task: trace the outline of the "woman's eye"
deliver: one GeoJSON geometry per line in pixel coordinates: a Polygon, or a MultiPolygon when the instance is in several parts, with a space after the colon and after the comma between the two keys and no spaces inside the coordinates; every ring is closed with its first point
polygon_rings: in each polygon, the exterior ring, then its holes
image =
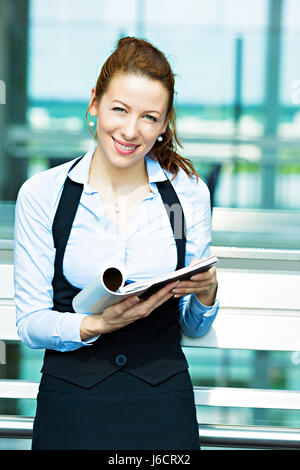
{"type": "Polygon", "coordinates": [[[149,115],[148,115],[146,115],[146,118],[155,122],[158,120],[153,116],[149,115]]]}
{"type": "Polygon", "coordinates": [[[119,107],[114,107],[113,110],[120,111],[122,112],[125,111],[123,108],[119,107]]]}

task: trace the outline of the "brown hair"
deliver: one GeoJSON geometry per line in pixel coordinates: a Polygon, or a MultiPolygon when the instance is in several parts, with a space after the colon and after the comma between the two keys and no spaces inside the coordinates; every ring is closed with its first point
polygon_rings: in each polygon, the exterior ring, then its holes
{"type": "MultiPolygon", "coordinates": [[[[169,98],[166,119],[168,119],[168,125],[163,135],[163,141],[156,141],[151,150],[154,155],[162,167],[174,175],[173,180],[181,167],[189,176],[195,175],[198,180],[197,173],[191,161],[179,155],[176,151],[176,144],[183,148],[177,136],[176,127],[176,116],[173,102],[174,98],[174,86],[175,82],[174,75],[168,61],[163,53],[147,41],[133,37],[124,37],[119,40],[116,49],[108,58],[103,65],[95,87],[95,98],[98,102],[108,88],[110,82],[114,75],[118,73],[130,73],[147,76],[151,79],[160,81],[165,87],[169,94],[169,98]]],[[[89,125],[88,117],[89,107],[86,113],[86,119],[91,133],[96,138],[89,125]]]]}

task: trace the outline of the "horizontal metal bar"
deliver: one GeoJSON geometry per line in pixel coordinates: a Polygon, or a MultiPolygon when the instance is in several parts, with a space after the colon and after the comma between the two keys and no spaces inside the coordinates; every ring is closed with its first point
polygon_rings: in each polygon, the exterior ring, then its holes
{"type": "Polygon", "coordinates": [[[0,416],[0,438],[21,438],[32,439],[33,421],[34,417],[29,417],[17,416],[19,417],[11,416],[0,416]]]}
{"type": "Polygon", "coordinates": [[[259,427],[245,426],[199,425],[200,444],[203,446],[222,447],[231,447],[235,448],[240,447],[244,448],[281,449],[300,449],[300,429],[286,428],[259,427]]]}
{"type": "MultiPolygon", "coordinates": [[[[223,387],[200,387],[194,386],[195,404],[201,406],[237,407],[273,409],[300,410],[300,392],[296,391],[284,390],[250,389],[245,388],[223,387]]],[[[37,395],[39,386],[39,382],[35,381],[13,380],[2,379],[0,382],[0,398],[29,399],[35,399],[37,395]]]]}
{"type": "Polygon", "coordinates": [[[300,392],[287,390],[274,390],[225,387],[194,387],[195,404],[203,406],[236,407],[254,408],[273,409],[300,410],[300,392]]]}
{"type": "Polygon", "coordinates": [[[205,334],[199,337],[190,337],[182,334],[181,346],[186,347],[202,347],[224,349],[259,350],[272,351],[300,351],[300,341],[298,333],[300,329],[300,316],[298,311],[281,310],[250,308],[221,308],[215,320],[211,329],[205,334]]]}
{"type": "Polygon", "coordinates": [[[211,250],[215,256],[222,258],[241,259],[281,261],[284,263],[287,261],[291,261],[300,262],[300,250],[294,250],[272,249],[250,248],[231,247],[217,246],[212,246],[211,250]]]}
{"type": "Polygon", "coordinates": [[[0,398],[20,399],[24,398],[25,399],[36,399],[38,391],[39,385],[38,381],[14,380],[0,379],[0,398]]]}
{"type": "MultiPolygon", "coordinates": [[[[300,449],[300,429],[286,428],[266,428],[246,426],[237,426],[211,425],[201,424],[199,427],[199,437],[201,446],[223,447],[280,448],[287,449],[300,449]]],[[[13,438],[32,439],[33,417],[28,417],[0,416],[0,438],[13,438]]]]}
{"type": "Polygon", "coordinates": [[[0,250],[3,251],[12,251],[13,253],[14,247],[14,240],[12,240],[0,239],[0,250]]]}
{"type": "Polygon", "coordinates": [[[234,230],[238,228],[242,231],[248,230],[253,233],[263,230],[269,232],[278,231],[281,233],[292,231],[296,232],[300,225],[300,216],[299,211],[291,210],[278,210],[258,209],[236,208],[214,207],[212,217],[212,228],[216,230],[234,230]]]}

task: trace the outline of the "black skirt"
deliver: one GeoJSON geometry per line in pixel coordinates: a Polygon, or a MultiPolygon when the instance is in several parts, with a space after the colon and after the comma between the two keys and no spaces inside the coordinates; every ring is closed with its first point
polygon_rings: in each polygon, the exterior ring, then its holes
{"type": "Polygon", "coordinates": [[[91,388],[86,389],[49,375],[42,376],[37,399],[37,407],[33,430],[32,449],[37,450],[174,450],[180,449],[191,450],[200,450],[199,437],[193,389],[190,376],[188,371],[180,372],[157,386],[153,386],[121,370],[91,388]]]}

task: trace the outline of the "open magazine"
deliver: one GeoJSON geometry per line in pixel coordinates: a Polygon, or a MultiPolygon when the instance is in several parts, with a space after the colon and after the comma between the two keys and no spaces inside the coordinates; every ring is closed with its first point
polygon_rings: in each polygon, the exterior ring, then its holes
{"type": "Polygon", "coordinates": [[[141,300],[145,300],[166,285],[177,280],[188,280],[194,275],[201,272],[206,271],[219,261],[216,256],[211,256],[192,265],[175,271],[170,272],[164,275],[151,279],[135,282],[125,285],[125,276],[121,269],[116,267],[108,267],[98,276],[75,296],[72,303],[75,313],[101,313],[105,308],[121,301],[132,295],[138,296],[141,300]]]}

